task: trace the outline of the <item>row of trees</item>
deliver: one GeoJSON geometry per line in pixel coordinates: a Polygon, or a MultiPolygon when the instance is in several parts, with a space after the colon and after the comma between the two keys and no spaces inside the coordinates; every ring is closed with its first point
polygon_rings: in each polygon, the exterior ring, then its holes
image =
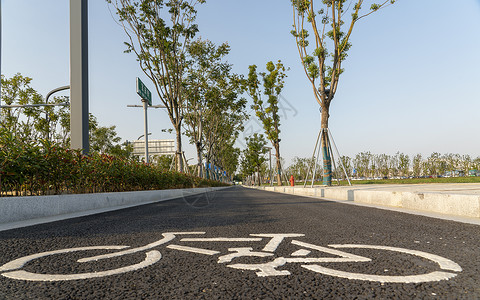
{"type": "MultiPolygon", "coordinates": [[[[235,104],[241,91],[237,80],[239,76],[230,75],[230,68],[221,62],[221,57],[228,52],[224,45],[216,49],[211,43],[191,43],[198,30],[198,26],[194,23],[196,18],[196,6],[205,2],[205,0],[174,0],[164,1],[142,0],[105,0],[114,7],[127,36],[127,51],[135,54],[145,75],[151,80],[160,99],[166,107],[177,138],[177,170],[183,170],[181,155],[182,145],[181,139],[183,122],[187,123],[187,134],[197,147],[199,167],[202,159],[201,151],[205,149],[207,161],[212,160],[217,164],[226,168],[226,162],[231,162],[231,156],[223,153],[239,154],[232,146],[241,127],[239,123],[243,117],[239,110],[242,105],[235,104]],[[221,114],[214,116],[213,129],[222,124],[222,133],[212,131],[204,132],[203,126],[211,123],[203,121],[204,114],[199,112],[200,106],[207,111],[216,112],[218,108],[216,104],[212,107],[207,106],[224,100],[228,100],[220,108],[221,114]],[[220,143],[227,149],[212,149],[220,143]],[[221,91],[227,86],[228,96],[221,91]],[[226,130],[229,137],[221,137],[226,130]],[[209,101],[211,95],[215,101],[209,101]],[[221,120],[225,115],[228,120],[221,120]],[[218,80],[227,77],[226,81],[218,80]],[[224,111],[234,112],[224,114],[224,111]]],[[[351,46],[350,39],[354,26],[358,21],[396,1],[388,0],[378,4],[372,3],[368,10],[363,10],[363,0],[348,2],[344,0],[332,0],[322,1],[319,8],[315,6],[313,0],[291,0],[293,11],[294,21],[292,33],[295,38],[300,59],[304,67],[307,78],[311,82],[315,98],[321,108],[322,131],[327,132],[330,106],[338,87],[339,77],[343,72],[342,65],[351,46]],[[312,34],[314,43],[309,43],[309,29],[312,34]],[[351,15],[351,19],[346,23],[344,17],[351,15]],[[330,67],[327,61],[330,57],[332,62],[330,67]]],[[[250,71],[247,81],[247,91],[254,100],[254,107],[257,116],[264,125],[265,133],[276,153],[277,167],[277,181],[281,185],[281,178],[278,97],[282,89],[285,76],[285,67],[280,63],[268,62],[267,68],[268,73],[257,73],[256,66],[250,66],[250,71]],[[258,74],[263,80],[263,92],[260,88],[261,83],[258,74]]],[[[327,134],[323,134],[322,145],[324,155],[326,184],[331,184],[331,161],[329,151],[330,147],[327,134]]]]}
{"type": "MultiPolygon", "coordinates": [[[[354,157],[342,156],[342,161],[349,176],[355,178],[362,178],[407,177],[412,176],[416,177],[427,176],[443,176],[448,172],[462,171],[465,175],[470,170],[480,170],[480,157],[474,158],[468,155],[452,154],[442,154],[435,152],[428,156],[423,158],[422,154],[417,154],[412,157],[404,153],[398,152],[393,155],[383,154],[374,154],[370,152],[361,152],[354,157]]],[[[309,168],[312,164],[311,158],[305,158],[295,157],[290,165],[285,171],[290,175],[294,175],[297,180],[304,180],[309,168]]],[[[344,172],[341,168],[341,162],[339,158],[336,165],[335,174],[337,178],[345,178],[344,172]]],[[[321,168],[320,164],[317,169],[321,168]]]]}
{"type": "Polygon", "coordinates": [[[232,174],[236,171],[240,149],[233,147],[239,133],[243,128],[243,124],[246,119],[246,100],[241,97],[244,90],[244,82],[243,77],[232,72],[232,66],[224,61],[230,50],[228,43],[217,46],[208,40],[194,39],[199,30],[195,22],[197,12],[195,8],[205,0],[175,0],[163,1],[141,0],[107,0],[114,8],[117,14],[119,23],[123,26],[127,39],[125,52],[134,54],[142,70],[152,83],[155,91],[168,113],[176,138],[176,169],[182,173],[185,169],[182,157],[182,132],[187,135],[191,144],[195,145],[197,151],[198,167],[198,175],[202,176],[204,161],[208,164],[212,164],[232,174]]]}
{"type": "MultiPolygon", "coordinates": [[[[114,8],[126,35],[126,52],[134,54],[141,69],[153,84],[154,90],[165,107],[176,135],[176,169],[181,172],[185,170],[182,148],[182,132],[188,136],[190,142],[196,146],[198,161],[198,175],[202,176],[203,160],[233,174],[237,168],[240,151],[234,144],[247,116],[245,111],[246,101],[241,95],[246,91],[252,98],[254,103],[252,107],[264,127],[265,135],[275,150],[278,185],[282,183],[282,169],[280,153],[280,118],[278,112],[278,98],[283,88],[286,69],[281,62],[268,62],[266,66],[267,72],[257,72],[257,66],[250,65],[248,79],[232,72],[232,66],[224,61],[230,50],[227,43],[217,46],[208,40],[194,39],[199,30],[195,22],[198,6],[206,0],[106,0],[114,8]]],[[[292,0],[294,27],[292,33],[295,38],[299,54],[305,73],[313,88],[315,98],[322,110],[322,130],[327,130],[330,104],[337,90],[339,78],[343,71],[342,62],[346,59],[353,28],[357,21],[396,1],[390,0],[377,4],[372,4],[365,13],[361,13],[364,0],[357,0],[347,4],[345,0],[330,0],[321,2],[322,8],[317,8],[312,0],[292,0]],[[309,44],[309,32],[307,28],[310,24],[314,43],[309,44]],[[351,11],[351,21],[346,23],[343,19],[351,11]],[[329,57],[333,61],[330,67],[326,61],[329,57]]],[[[5,112],[5,119],[14,132],[25,134],[22,138],[37,140],[41,138],[52,139],[60,143],[68,144],[69,123],[67,109],[47,107],[40,109],[22,109],[24,123],[16,123],[21,117],[13,111],[5,112]]],[[[92,138],[92,148],[101,152],[123,150],[114,145],[118,141],[113,127],[100,128],[92,116],[91,130],[109,141],[95,146],[99,139],[92,138]]],[[[29,88],[25,94],[11,94],[22,105],[24,97],[33,103],[43,103],[42,97],[29,88]]],[[[259,165],[247,165],[251,160],[248,145],[242,157],[242,172],[246,174],[252,171],[259,172],[259,165]]],[[[326,171],[331,169],[328,139],[324,133],[322,143],[326,171]]],[[[261,136],[253,136],[246,142],[263,144],[266,140],[261,136]]],[[[331,185],[331,175],[329,171],[324,173],[327,178],[326,183],[331,185]]],[[[55,101],[66,101],[57,97],[55,101]]]]}

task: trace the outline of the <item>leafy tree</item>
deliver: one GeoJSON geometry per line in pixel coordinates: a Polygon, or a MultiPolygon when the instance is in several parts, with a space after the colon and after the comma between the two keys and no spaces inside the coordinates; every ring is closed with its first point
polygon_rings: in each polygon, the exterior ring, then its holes
{"type": "MultiPolygon", "coordinates": [[[[346,156],[340,156],[342,157],[338,159],[337,166],[336,174],[337,178],[339,178],[346,179],[343,168],[342,167],[342,163],[345,168],[345,172],[348,174],[352,174],[353,169],[352,164],[352,160],[350,157],[346,156]]],[[[374,166],[373,164],[372,167],[374,166]]]]}
{"type": "MultiPolygon", "coordinates": [[[[44,112],[43,107],[19,107],[17,108],[2,108],[1,119],[0,126],[13,134],[17,138],[24,141],[36,141],[41,138],[45,138],[47,131],[45,117],[41,117],[44,112]]],[[[22,76],[21,74],[17,73],[12,78],[6,79],[3,74],[1,77],[2,95],[2,102],[6,105],[25,105],[40,104],[44,102],[42,96],[30,86],[32,78],[22,76]]]]}
{"type": "Polygon", "coordinates": [[[422,156],[421,154],[417,154],[413,157],[412,164],[413,172],[413,176],[417,177],[421,176],[422,172],[422,156]]]}
{"type": "MultiPolygon", "coordinates": [[[[41,139],[45,139],[63,146],[68,147],[69,143],[69,133],[70,124],[69,107],[61,106],[36,106],[32,107],[2,108],[0,116],[0,127],[5,129],[13,134],[17,138],[24,141],[32,141],[36,142],[41,139]]],[[[9,105],[22,105],[43,104],[45,101],[41,95],[30,86],[32,79],[17,73],[11,78],[5,78],[2,74],[2,104],[9,105]]],[[[55,104],[68,102],[68,97],[54,97],[50,104],[55,104]]]]}
{"type": "Polygon", "coordinates": [[[244,177],[248,176],[256,172],[260,175],[262,174],[262,167],[267,160],[265,156],[267,152],[267,148],[265,148],[267,143],[263,135],[256,133],[250,137],[246,137],[246,148],[243,152],[243,155],[241,163],[241,171],[244,177]]]}
{"type": "Polygon", "coordinates": [[[410,160],[409,156],[403,153],[399,153],[399,169],[401,172],[402,176],[407,176],[409,175],[410,165],[410,160]]]}
{"type": "Polygon", "coordinates": [[[280,120],[278,102],[279,104],[279,97],[284,86],[284,79],[286,76],[285,72],[286,70],[280,60],[275,64],[271,61],[267,63],[266,68],[269,73],[263,72],[257,73],[257,66],[252,64],[249,68],[249,74],[247,82],[247,90],[254,102],[251,108],[255,110],[256,115],[262,123],[264,128],[265,134],[275,150],[277,173],[277,182],[280,187],[282,185],[281,172],[280,148],[279,150],[280,140],[279,136],[280,132],[280,120]],[[263,92],[260,86],[262,81],[263,85],[263,92]],[[266,100],[262,98],[262,94],[267,98],[266,100]],[[259,75],[262,79],[260,82],[259,75]]]}
{"type": "Polygon", "coordinates": [[[293,175],[296,180],[305,180],[307,175],[307,173],[309,170],[309,166],[313,164],[313,162],[311,158],[306,158],[294,157],[291,165],[287,168],[286,172],[291,175],[293,175]]]}
{"type": "Polygon", "coordinates": [[[358,154],[357,154],[354,160],[353,159],[353,164],[355,168],[357,171],[357,175],[361,177],[367,177],[369,174],[371,161],[373,156],[370,152],[362,152],[358,154]]]}
{"type": "Polygon", "coordinates": [[[221,168],[227,172],[227,174],[231,175],[235,173],[237,169],[239,164],[240,150],[239,148],[234,147],[232,143],[227,143],[222,146],[218,156],[217,157],[218,160],[217,163],[221,168]]]}
{"type": "Polygon", "coordinates": [[[89,124],[89,133],[90,147],[91,151],[100,153],[102,154],[111,153],[112,151],[117,145],[121,140],[121,138],[117,136],[116,130],[116,126],[113,125],[108,127],[104,126],[99,126],[98,122],[95,116],[90,113],[89,124]]]}
{"type": "Polygon", "coordinates": [[[170,167],[172,163],[173,157],[173,155],[159,155],[161,156],[155,155],[152,160],[154,164],[155,164],[160,168],[163,170],[167,171],[170,170],[170,167]]]}
{"type": "Polygon", "coordinates": [[[176,133],[177,171],[183,171],[182,152],[182,130],[183,110],[185,103],[183,93],[184,74],[188,61],[186,56],[188,44],[198,31],[198,26],[194,23],[196,15],[195,5],[206,2],[203,0],[170,0],[164,1],[160,0],[105,0],[114,6],[117,14],[129,41],[125,43],[127,47],[126,53],[134,52],[142,70],[152,82],[161,101],[166,108],[171,122],[176,133]]]}
{"type": "Polygon", "coordinates": [[[329,143],[327,134],[330,106],[337,91],[340,76],[343,72],[342,63],[347,57],[347,53],[351,46],[350,39],[354,26],[358,21],[379,10],[395,2],[395,0],[387,0],[379,4],[372,4],[369,10],[363,13],[362,6],[365,2],[361,0],[348,1],[344,0],[324,0],[320,1],[308,0],[292,0],[294,19],[292,34],[295,37],[300,58],[306,75],[312,86],[315,98],[321,108],[321,127],[324,132],[322,142],[324,161],[324,184],[331,185],[331,159],[329,153],[329,143]],[[345,22],[344,17],[348,15],[352,16],[349,22],[345,22]],[[310,44],[310,34],[311,32],[314,43],[310,44]],[[327,60],[330,56],[332,64],[328,65],[327,60]],[[319,3],[320,9],[314,5],[319,3]],[[306,27],[311,26],[310,32],[306,27]]]}
{"type": "Polygon", "coordinates": [[[202,158],[204,154],[208,163],[212,162],[232,174],[237,169],[239,149],[234,149],[233,145],[239,133],[243,128],[243,124],[246,117],[245,106],[247,101],[241,97],[243,90],[241,76],[231,72],[233,66],[224,61],[230,50],[228,44],[224,43],[217,47],[211,41],[199,39],[191,43],[188,48],[189,60],[186,77],[184,81],[184,91],[186,102],[184,117],[185,131],[191,142],[196,146],[198,163],[198,175],[201,176],[202,158]]]}

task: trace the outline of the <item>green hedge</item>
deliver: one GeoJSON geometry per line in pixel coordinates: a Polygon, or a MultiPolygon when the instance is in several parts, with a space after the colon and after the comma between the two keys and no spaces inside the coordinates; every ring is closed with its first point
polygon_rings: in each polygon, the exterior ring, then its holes
{"type": "Polygon", "coordinates": [[[156,166],[137,161],[104,154],[94,154],[87,156],[82,155],[80,151],[63,148],[45,141],[37,142],[22,142],[15,139],[10,133],[0,132],[0,196],[39,195],[66,194],[133,191],[218,186],[226,185],[221,183],[203,179],[176,172],[165,171],[156,166]]]}

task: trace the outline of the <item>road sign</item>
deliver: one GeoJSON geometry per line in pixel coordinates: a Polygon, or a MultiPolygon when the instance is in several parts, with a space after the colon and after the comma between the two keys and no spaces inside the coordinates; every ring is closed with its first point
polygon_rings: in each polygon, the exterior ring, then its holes
{"type": "Polygon", "coordinates": [[[152,95],[148,88],[144,85],[142,81],[137,77],[136,80],[136,87],[137,93],[142,99],[146,100],[149,106],[153,105],[152,104],[152,95]]]}

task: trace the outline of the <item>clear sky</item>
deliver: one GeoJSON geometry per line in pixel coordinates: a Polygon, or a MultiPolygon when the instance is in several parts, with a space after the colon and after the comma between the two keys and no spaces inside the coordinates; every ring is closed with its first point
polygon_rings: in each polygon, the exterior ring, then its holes
{"type": "MultiPolygon", "coordinates": [[[[480,0],[399,0],[395,4],[359,22],[354,30],[351,48],[331,110],[330,127],[341,154],[352,156],[362,151],[392,154],[398,151],[410,154],[421,153],[425,156],[433,152],[469,154],[480,157],[480,0]]],[[[300,63],[294,40],[290,33],[292,22],[292,11],[289,0],[208,0],[198,10],[199,36],[219,44],[228,41],[232,49],[228,61],[234,65],[235,72],[247,74],[249,64],[257,64],[262,70],[267,61],[281,59],[290,69],[284,90],[281,154],[289,163],[294,156],[306,157],[311,156],[320,125],[319,109],[300,63]]],[[[32,86],[44,95],[54,88],[69,84],[69,0],[0,0],[2,7],[2,73],[8,77],[18,72],[33,78],[32,86]]],[[[143,111],[138,108],[127,108],[127,104],[141,104],[135,92],[135,77],[139,76],[153,91],[153,86],[146,81],[133,55],[123,53],[125,36],[120,26],[115,23],[104,0],[89,0],[89,30],[90,110],[104,126],[116,125],[118,134],[125,140],[133,140],[143,134],[143,111]]],[[[165,111],[150,109],[149,124],[153,139],[175,138],[171,135],[160,130],[171,127],[165,111]]],[[[257,122],[251,119],[240,138],[262,130],[257,122]]],[[[187,145],[187,157],[195,157],[193,147],[187,145]]],[[[160,104],[160,100],[154,96],[154,104],[160,104]]]]}

